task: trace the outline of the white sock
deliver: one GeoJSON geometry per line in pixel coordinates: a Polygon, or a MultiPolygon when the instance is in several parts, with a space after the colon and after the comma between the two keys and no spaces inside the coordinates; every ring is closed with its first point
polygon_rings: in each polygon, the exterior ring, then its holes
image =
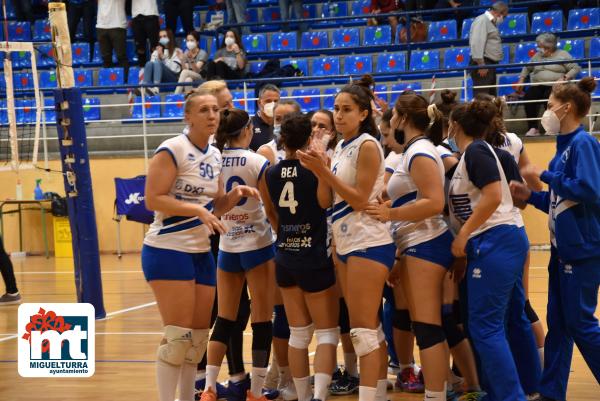
{"type": "Polygon", "coordinates": [[[541,363],[542,370],[544,367],[544,347],[540,347],[539,349],[538,347],[538,352],[541,363]]]}
{"type": "Polygon", "coordinates": [[[201,380],[206,378],[206,370],[198,370],[196,374],[196,380],[201,380]]]}
{"type": "Polygon", "coordinates": [[[376,394],[376,401],[387,401],[387,386],[388,382],[387,379],[381,379],[377,381],[376,394]]]}
{"type": "Polygon", "coordinates": [[[235,374],[230,376],[229,380],[233,383],[238,383],[246,379],[247,375],[246,371],[241,373],[235,374]]]}
{"type": "Polygon", "coordinates": [[[347,371],[349,375],[353,377],[359,377],[357,361],[357,357],[355,353],[344,353],[344,357],[345,369],[347,371]]]}
{"type": "Polygon", "coordinates": [[[194,401],[195,382],[195,378],[197,369],[197,364],[183,363],[181,367],[180,373],[179,384],[179,401],[194,401]]]}
{"type": "Polygon", "coordinates": [[[252,395],[256,398],[260,398],[262,395],[262,390],[265,380],[267,372],[267,368],[252,367],[251,374],[251,391],[252,395]]]}
{"type": "Polygon", "coordinates": [[[292,380],[292,378],[289,366],[279,366],[279,385],[282,386],[286,385],[288,383],[292,380]]]}
{"type": "Polygon", "coordinates": [[[206,370],[206,382],[204,391],[205,390],[206,392],[210,387],[216,394],[216,384],[218,376],[220,370],[220,366],[207,365],[206,370]]]}
{"type": "Polygon", "coordinates": [[[425,389],[425,398],[426,400],[437,401],[446,401],[446,395],[447,397],[446,391],[436,392],[425,389]]]}
{"type": "Polygon", "coordinates": [[[157,360],[156,367],[157,381],[160,401],[171,401],[175,398],[175,394],[180,373],[181,367],[172,365],[161,360],[157,360]]]}
{"type": "Polygon", "coordinates": [[[315,373],[314,378],[314,398],[320,400],[324,401],[329,393],[329,385],[331,384],[332,376],[331,374],[319,373],[315,373]]]}
{"type": "Polygon", "coordinates": [[[361,401],[374,401],[376,400],[377,390],[375,387],[359,386],[359,396],[358,400],[361,401]]]}
{"type": "Polygon", "coordinates": [[[412,363],[406,364],[399,363],[399,367],[401,370],[402,372],[405,369],[412,367],[413,365],[412,363]]]}
{"type": "Polygon", "coordinates": [[[415,363],[413,363],[415,362],[411,363],[409,367],[412,367],[415,375],[418,375],[421,371],[421,367],[415,363]]]}
{"type": "Polygon", "coordinates": [[[310,378],[311,377],[307,376],[302,378],[293,378],[297,393],[298,401],[310,401],[312,398],[312,394],[310,382],[310,378]]]}

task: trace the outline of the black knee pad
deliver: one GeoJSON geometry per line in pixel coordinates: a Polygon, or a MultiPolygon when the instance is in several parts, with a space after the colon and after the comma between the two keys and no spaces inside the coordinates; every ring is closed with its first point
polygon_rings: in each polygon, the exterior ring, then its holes
{"type": "Polygon", "coordinates": [[[461,305],[459,300],[455,300],[453,303],[453,312],[452,310],[453,316],[457,324],[461,324],[462,322],[461,309],[461,305]]]}
{"type": "Polygon", "coordinates": [[[446,340],[445,336],[444,331],[441,326],[425,323],[412,321],[412,327],[415,334],[417,344],[420,350],[424,350],[434,346],[445,341],[446,340]]]}
{"type": "Polygon", "coordinates": [[[223,318],[218,316],[215,322],[213,330],[210,341],[215,341],[220,342],[224,344],[228,344],[231,333],[235,326],[236,322],[228,319],[223,318]]]}
{"type": "Polygon", "coordinates": [[[274,312],[273,331],[273,337],[284,339],[289,339],[290,335],[290,331],[286,313],[283,305],[275,305],[274,309],[275,313],[274,312]]]}
{"type": "Polygon", "coordinates": [[[411,331],[411,326],[412,322],[411,320],[409,311],[406,309],[395,309],[393,313],[393,318],[392,323],[393,327],[399,330],[404,331],[411,331]]]}
{"type": "Polygon", "coordinates": [[[349,314],[346,302],[345,302],[344,298],[340,298],[339,301],[339,322],[338,324],[340,328],[340,333],[343,334],[348,334],[350,331],[349,314]]]}
{"type": "Polygon", "coordinates": [[[268,365],[272,340],[273,330],[273,325],[271,321],[251,323],[253,336],[252,345],[252,351],[253,367],[267,367],[268,365]]]}
{"type": "Polygon", "coordinates": [[[465,335],[462,329],[461,330],[454,318],[453,314],[451,313],[442,316],[442,325],[449,348],[453,348],[459,344],[465,339],[465,335]]]}
{"type": "Polygon", "coordinates": [[[527,299],[525,303],[525,312],[528,319],[532,324],[538,322],[539,318],[537,314],[531,305],[529,299],[527,299]]]}

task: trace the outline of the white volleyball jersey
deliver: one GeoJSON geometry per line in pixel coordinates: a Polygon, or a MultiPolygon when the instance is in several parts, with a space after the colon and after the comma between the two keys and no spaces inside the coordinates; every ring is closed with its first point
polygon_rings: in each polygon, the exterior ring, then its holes
{"type": "MultiPolygon", "coordinates": [[[[450,183],[449,192],[449,198],[448,202],[451,222],[453,228],[457,233],[460,228],[468,219],[480,201],[481,195],[481,190],[470,181],[465,160],[465,154],[463,154],[458,164],[450,183]]],[[[490,150],[495,158],[500,177],[502,192],[502,202],[486,222],[485,222],[470,235],[471,238],[496,226],[505,224],[516,225],[515,215],[513,209],[513,202],[507,180],[500,162],[491,145],[484,142],[490,150]]]]}
{"type": "Polygon", "coordinates": [[[514,158],[517,164],[519,164],[520,156],[524,149],[522,141],[516,134],[507,132],[504,136],[505,137],[505,141],[502,146],[497,147],[506,151],[510,153],[514,158]]]}
{"type": "MultiPolygon", "coordinates": [[[[261,201],[253,198],[244,198],[232,209],[220,218],[228,231],[220,237],[219,249],[224,251],[237,253],[261,249],[273,243],[273,234],[261,201]]],[[[266,158],[247,149],[239,148],[225,148],[222,153],[222,181],[227,193],[237,185],[246,185],[258,189],[258,182],[270,163],[266,158]]]]}
{"type": "Polygon", "coordinates": [[[391,151],[385,159],[385,171],[391,174],[393,174],[396,169],[398,166],[402,158],[402,153],[398,153],[391,151]]]}
{"type": "Polygon", "coordinates": [[[436,149],[441,158],[441,159],[445,159],[447,157],[456,157],[452,152],[452,151],[447,148],[447,147],[443,145],[439,145],[435,147],[437,148],[436,149]]]}
{"type": "MultiPolygon", "coordinates": [[[[336,252],[342,256],[354,251],[393,243],[386,225],[371,217],[366,212],[356,212],[340,195],[335,193],[332,214],[333,235],[336,247],[336,252]]],[[[383,151],[378,142],[371,135],[364,133],[348,141],[341,141],[337,146],[331,164],[333,174],[350,186],[356,186],[357,165],[360,148],[364,142],[371,141],[376,144],[380,153],[380,161],[379,166],[373,166],[372,171],[377,177],[369,198],[370,202],[375,202],[383,189],[384,163],[383,151]]]]}
{"type": "Polygon", "coordinates": [[[275,156],[274,160],[274,164],[278,163],[282,160],[286,158],[285,150],[283,149],[278,149],[278,147],[275,139],[272,139],[272,140],[261,146],[258,150],[263,147],[267,147],[270,148],[275,156]]]}
{"type": "MultiPolygon", "coordinates": [[[[398,166],[388,182],[387,191],[394,208],[413,203],[422,198],[410,174],[410,169],[413,161],[418,157],[428,157],[436,163],[441,185],[444,186],[445,172],[442,160],[435,146],[430,140],[423,138],[415,141],[405,150],[398,166]]],[[[407,221],[393,221],[390,228],[391,234],[400,252],[408,248],[420,244],[435,238],[444,233],[448,228],[442,214],[440,214],[417,222],[407,221]]]]}
{"type": "MultiPolygon", "coordinates": [[[[172,156],[177,168],[177,174],[168,195],[179,200],[204,206],[209,211],[213,211],[213,200],[219,190],[219,176],[221,172],[221,154],[216,147],[209,145],[204,149],[200,149],[192,143],[187,135],[182,134],[164,141],[158,148],[155,153],[166,151],[172,156]]],[[[172,216],[156,211],[154,220],[145,236],[144,244],[154,247],[192,253],[201,253],[210,251],[209,230],[198,217],[178,216],[172,216]]]]}

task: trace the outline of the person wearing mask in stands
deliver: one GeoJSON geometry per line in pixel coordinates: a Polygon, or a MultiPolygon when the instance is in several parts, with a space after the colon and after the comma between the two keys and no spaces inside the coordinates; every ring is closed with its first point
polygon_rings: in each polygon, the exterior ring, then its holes
{"type": "MultiPolygon", "coordinates": [[[[206,51],[200,48],[200,37],[198,31],[191,31],[186,38],[186,46],[187,50],[184,52],[183,59],[183,68],[179,77],[179,83],[198,81],[202,80],[200,72],[208,59],[208,55],[206,51]]],[[[188,90],[191,87],[181,85],[176,88],[175,93],[181,93],[188,90]]]]}
{"type": "Polygon", "coordinates": [[[250,149],[257,151],[260,147],[273,139],[274,110],[277,103],[280,99],[280,89],[276,86],[272,84],[265,84],[259,91],[257,103],[259,110],[252,119],[252,122],[254,131],[251,143],[250,144],[250,149]]]}
{"type": "MultiPolygon", "coordinates": [[[[152,53],[151,60],[144,66],[144,84],[149,84],[154,83],[155,85],[167,82],[177,82],[182,68],[182,63],[183,53],[181,49],[177,48],[175,38],[171,30],[168,29],[159,31],[159,44],[152,53]]],[[[151,95],[155,95],[159,93],[159,88],[156,86],[146,89],[151,95]]]]}
{"type": "Polygon", "coordinates": [[[240,79],[244,77],[247,69],[247,64],[246,53],[239,35],[236,30],[227,31],[223,42],[220,48],[215,52],[215,58],[207,63],[205,74],[207,79],[240,79]]]}

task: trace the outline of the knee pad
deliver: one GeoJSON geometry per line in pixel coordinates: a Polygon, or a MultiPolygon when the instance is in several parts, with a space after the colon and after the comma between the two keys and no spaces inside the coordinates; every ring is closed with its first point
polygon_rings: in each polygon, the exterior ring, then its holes
{"type": "Polygon", "coordinates": [[[339,302],[340,306],[339,313],[339,325],[341,334],[346,334],[350,332],[349,314],[346,302],[345,302],[344,298],[340,298],[339,302]]]}
{"type": "Polygon", "coordinates": [[[379,329],[356,328],[350,329],[350,337],[356,354],[359,357],[365,356],[378,349],[380,345],[379,334],[379,329]]]}
{"type": "Polygon", "coordinates": [[[210,329],[192,329],[192,333],[191,348],[187,352],[185,358],[186,363],[194,364],[198,364],[203,358],[206,352],[208,342],[210,329]]]}
{"type": "Polygon", "coordinates": [[[315,334],[317,343],[317,345],[324,344],[328,344],[332,345],[337,346],[339,341],[340,335],[340,327],[334,327],[334,328],[315,330],[315,334]]]}
{"type": "Polygon", "coordinates": [[[392,324],[394,328],[402,331],[406,331],[411,332],[411,320],[409,311],[406,309],[394,309],[392,324]]]}
{"type": "Polygon", "coordinates": [[[273,326],[271,321],[251,323],[253,336],[252,341],[252,361],[254,367],[266,367],[268,366],[271,347],[272,340],[273,326]]]}
{"type": "Polygon", "coordinates": [[[224,344],[228,344],[231,334],[234,329],[236,322],[228,319],[223,318],[218,316],[215,322],[212,334],[210,338],[210,341],[220,342],[224,344]]]}
{"type": "Polygon", "coordinates": [[[175,366],[180,366],[185,361],[186,355],[192,344],[192,329],[169,325],[164,327],[164,339],[166,342],[158,347],[157,358],[160,360],[175,366]]]}
{"type": "Polygon", "coordinates": [[[525,303],[525,312],[528,319],[532,324],[539,321],[539,318],[537,314],[531,305],[529,299],[527,299],[525,303]]]}
{"type": "Polygon", "coordinates": [[[289,346],[299,349],[307,349],[311,341],[313,335],[314,329],[314,324],[309,325],[304,327],[290,327],[290,331],[289,346]]]}
{"type": "Polygon", "coordinates": [[[284,339],[290,339],[290,330],[288,322],[286,313],[283,305],[275,305],[274,310],[273,333],[273,337],[284,339]]]}
{"type": "Polygon", "coordinates": [[[465,339],[465,335],[456,322],[452,313],[442,316],[442,326],[449,348],[453,348],[463,341],[465,339]]]}
{"type": "Polygon", "coordinates": [[[426,323],[418,322],[413,321],[412,327],[415,334],[417,344],[420,350],[424,350],[434,346],[445,341],[446,340],[445,336],[444,331],[441,326],[426,323]]]}

